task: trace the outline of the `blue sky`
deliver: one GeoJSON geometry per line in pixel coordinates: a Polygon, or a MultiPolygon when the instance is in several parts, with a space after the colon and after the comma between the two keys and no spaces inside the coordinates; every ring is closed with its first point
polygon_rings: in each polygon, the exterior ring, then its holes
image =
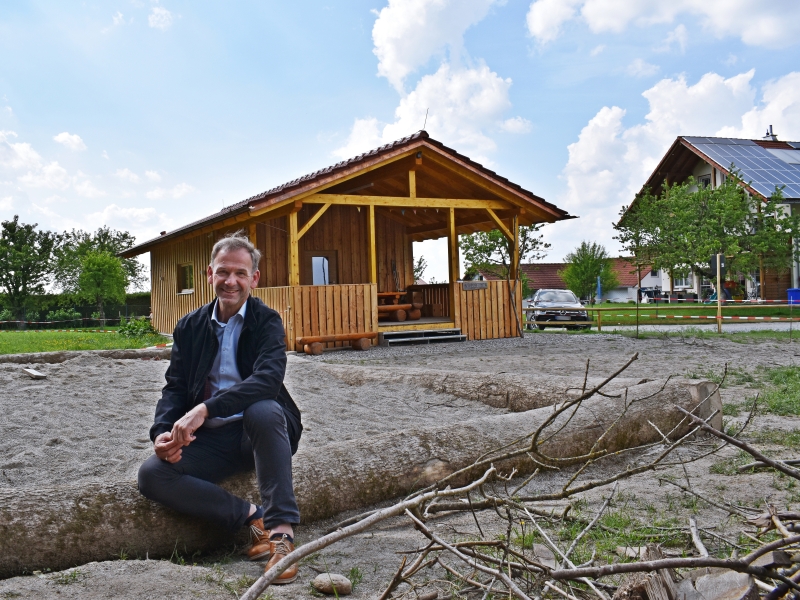
{"type": "MultiPolygon", "coordinates": [[[[800,139],[800,4],[794,0],[402,0],[213,3],[199,1],[9,2],[0,7],[0,219],[19,218],[52,229],[111,227],[130,230],[142,241],[293,178],[422,128],[426,108],[430,134],[581,218],[543,229],[552,247],[547,260],[559,261],[583,239],[598,241],[617,253],[611,224],[678,134],[759,137],[770,123],[781,139],[800,139]]],[[[442,241],[416,246],[429,262],[428,278],[447,279],[442,241]]]]}

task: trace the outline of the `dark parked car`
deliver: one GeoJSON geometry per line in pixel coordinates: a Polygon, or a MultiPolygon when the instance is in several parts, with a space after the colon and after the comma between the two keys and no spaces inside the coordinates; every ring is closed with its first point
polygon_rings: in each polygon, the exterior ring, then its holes
{"type": "Polygon", "coordinates": [[[588,312],[584,310],[579,311],[567,309],[585,308],[574,293],[568,290],[548,289],[539,289],[533,299],[532,307],[534,308],[533,317],[537,327],[541,330],[549,326],[565,327],[569,329],[589,329],[591,325],[569,325],[573,321],[589,321],[588,312]]]}

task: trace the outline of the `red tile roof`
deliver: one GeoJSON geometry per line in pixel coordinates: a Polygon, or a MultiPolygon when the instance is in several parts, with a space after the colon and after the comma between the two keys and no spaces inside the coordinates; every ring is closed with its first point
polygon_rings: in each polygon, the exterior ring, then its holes
{"type": "Polygon", "coordinates": [[[301,192],[304,188],[317,183],[322,184],[326,179],[357,168],[361,164],[385,155],[391,154],[404,148],[427,144],[479,171],[491,179],[517,192],[553,212],[557,220],[575,218],[556,206],[464,155],[434,139],[424,129],[413,134],[330,166],[300,177],[226,207],[218,212],[178,228],[168,233],[133,247],[120,254],[125,257],[131,257],[148,251],[152,247],[208,224],[228,219],[249,211],[250,207],[256,204],[265,207],[301,192]]]}
{"type": "MultiPolygon", "coordinates": [[[[531,289],[566,289],[567,286],[558,273],[567,267],[567,263],[522,263],[520,268],[527,278],[531,289]]],[[[616,272],[621,287],[635,287],[637,284],[636,265],[625,258],[613,258],[613,267],[616,272]]],[[[496,280],[500,278],[490,273],[480,272],[486,280],[496,280]]],[[[645,276],[650,271],[650,266],[642,266],[642,275],[645,276]]]]}

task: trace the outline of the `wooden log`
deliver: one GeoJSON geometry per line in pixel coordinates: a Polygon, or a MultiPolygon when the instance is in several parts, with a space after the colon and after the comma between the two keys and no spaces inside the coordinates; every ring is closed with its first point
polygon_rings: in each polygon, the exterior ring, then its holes
{"type": "Polygon", "coordinates": [[[390,304],[386,305],[378,305],[377,308],[379,313],[388,313],[393,312],[399,310],[403,310],[405,311],[410,310],[413,308],[412,304],[390,304]]]}
{"type": "Polygon", "coordinates": [[[406,320],[407,314],[405,310],[401,309],[389,313],[389,320],[391,321],[402,322],[406,320]]]}
{"type": "Polygon", "coordinates": [[[407,316],[408,320],[419,320],[421,317],[421,310],[418,308],[414,308],[408,311],[407,312],[407,316]]]}
{"type": "Polygon", "coordinates": [[[296,338],[296,344],[299,346],[303,346],[307,344],[320,342],[323,343],[358,340],[362,338],[373,339],[377,338],[377,332],[356,332],[358,333],[336,334],[313,336],[305,336],[296,338]]]}
{"type": "Polygon", "coordinates": [[[321,355],[323,352],[324,344],[320,342],[315,342],[304,345],[304,353],[311,355],[321,355]]]}
{"type": "MultiPolygon", "coordinates": [[[[236,541],[234,535],[199,519],[178,514],[144,498],[138,493],[135,474],[110,472],[106,482],[77,482],[54,487],[0,488],[0,578],[47,567],[53,570],[118,557],[122,547],[129,556],[169,557],[178,548],[183,556],[199,550],[209,550],[236,541]],[[41,523],[48,523],[58,544],[41,544],[41,523]]],[[[550,406],[535,410],[489,416],[447,425],[433,426],[316,446],[302,444],[293,461],[294,487],[303,523],[326,518],[344,511],[355,510],[407,494],[473,462],[491,448],[501,447],[533,431],[553,413],[550,406]]],[[[660,441],[660,433],[647,423],[650,419],[663,431],[670,431],[683,417],[672,404],[691,410],[697,405],[685,385],[671,381],[663,392],[636,402],[600,445],[610,452],[639,444],[660,441]]],[[[559,420],[552,429],[559,432],[547,440],[540,450],[553,457],[565,457],[587,452],[624,409],[625,399],[596,397],[586,401],[569,423],[559,420]]],[[[222,487],[247,500],[258,502],[258,488],[254,473],[245,473],[223,480],[222,487]]],[[[519,460],[497,465],[506,472],[516,466],[521,476],[530,472],[534,465],[525,455],[519,460]]],[[[343,382],[341,394],[362,393],[343,382]]],[[[551,399],[553,403],[563,401],[563,393],[551,399]]]]}
{"type": "Polygon", "coordinates": [[[370,339],[366,338],[361,338],[352,340],[351,345],[354,350],[358,350],[362,351],[367,350],[371,347],[370,339]]]}

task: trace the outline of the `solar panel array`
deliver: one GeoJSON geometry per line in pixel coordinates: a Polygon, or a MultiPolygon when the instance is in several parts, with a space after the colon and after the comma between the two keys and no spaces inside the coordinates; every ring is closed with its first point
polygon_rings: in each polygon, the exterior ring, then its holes
{"type": "MultiPolygon", "coordinates": [[[[785,199],[800,200],[800,164],[784,161],[751,140],[724,138],[698,137],[684,137],[685,140],[702,153],[725,169],[730,169],[732,164],[740,173],[743,180],[751,185],[754,190],[766,197],[771,196],[777,186],[783,188],[783,195],[785,199]]],[[[788,145],[798,150],[785,150],[790,158],[794,152],[800,153],[800,142],[788,142],[788,145]]]]}

